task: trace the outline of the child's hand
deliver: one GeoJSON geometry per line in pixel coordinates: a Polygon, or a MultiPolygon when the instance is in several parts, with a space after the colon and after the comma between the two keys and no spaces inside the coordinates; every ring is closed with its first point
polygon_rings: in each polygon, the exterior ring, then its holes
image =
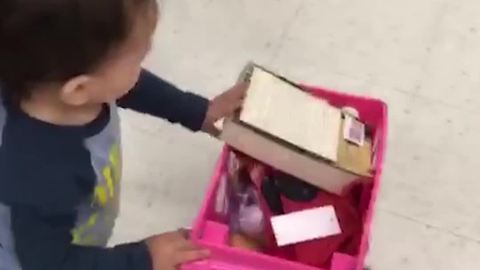
{"type": "Polygon", "coordinates": [[[217,137],[221,132],[216,128],[214,124],[219,120],[225,117],[231,116],[235,111],[241,107],[246,94],[246,92],[248,85],[247,83],[240,83],[231,88],[218,96],[211,101],[207,113],[205,121],[203,124],[202,130],[206,132],[215,137],[217,137]]]}
{"type": "Polygon", "coordinates": [[[149,249],[152,258],[153,270],[175,270],[182,264],[207,258],[209,256],[209,252],[196,246],[187,239],[187,233],[179,231],[162,234],[151,237],[146,240],[146,243],[149,249]]]}

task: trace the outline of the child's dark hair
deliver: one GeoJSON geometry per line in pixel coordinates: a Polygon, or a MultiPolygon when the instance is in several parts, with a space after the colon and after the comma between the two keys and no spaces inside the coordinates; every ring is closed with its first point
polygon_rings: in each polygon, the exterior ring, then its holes
{"type": "Polygon", "coordinates": [[[5,93],[21,97],[27,96],[30,88],[40,83],[63,81],[75,76],[94,70],[107,56],[111,50],[126,40],[141,11],[151,8],[155,8],[154,0],[0,0],[0,82],[5,93]]]}

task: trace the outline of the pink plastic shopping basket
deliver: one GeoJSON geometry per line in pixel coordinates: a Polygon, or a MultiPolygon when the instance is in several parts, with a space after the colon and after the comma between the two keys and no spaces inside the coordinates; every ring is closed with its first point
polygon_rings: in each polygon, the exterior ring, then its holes
{"type": "MultiPolygon", "coordinates": [[[[184,270],[310,270],[319,269],[313,267],[275,257],[253,252],[238,249],[228,246],[229,229],[227,223],[219,215],[218,202],[218,193],[221,188],[221,182],[225,180],[227,160],[230,153],[229,147],[225,147],[216,168],[203,204],[192,231],[192,240],[211,250],[213,256],[207,260],[182,266],[184,270]]],[[[359,118],[373,128],[374,144],[376,148],[374,160],[374,177],[373,184],[368,187],[363,197],[363,232],[358,254],[354,256],[338,253],[333,255],[330,269],[321,270],[359,270],[363,268],[368,250],[372,219],[376,206],[385,154],[387,133],[387,107],[385,103],[377,99],[355,96],[315,87],[303,87],[313,94],[326,100],[333,106],[342,107],[348,106],[356,109],[359,113],[359,118]]]]}

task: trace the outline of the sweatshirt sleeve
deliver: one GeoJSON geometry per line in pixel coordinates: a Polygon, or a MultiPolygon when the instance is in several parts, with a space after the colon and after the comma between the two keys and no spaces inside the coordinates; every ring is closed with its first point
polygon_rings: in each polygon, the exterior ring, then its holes
{"type": "Polygon", "coordinates": [[[75,217],[69,213],[49,213],[40,209],[22,206],[15,206],[11,208],[12,222],[11,226],[14,235],[17,255],[20,263],[23,270],[120,270],[151,270],[150,256],[145,243],[135,243],[117,246],[112,248],[88,247],[83,247],[71,244],[72,239],[70,231],[75,217]]]}
{"type": "Polygon", "coordinates": [[[138,82],[134,88],[125,96],[118,101],[119,106],[125,108],[148,114],[165,119],[172,123],[178,123],[191,130],[196,131],[200,130],[205,119],[209,104],[209,100],[195,94],[183,91],[166,81],[158,77],[147,70],[143,70],[141,74],[138,82]]]}
{"type": "Polygon", "coordinates": [[[10,208],[10,230],[13,236],[15,251],[22,270],[152,270],[151,258],[145,244],[141,242],[117,246],[112,248],[86,247],[73,244],[71,231],[75,226],[77,215],[77,206],[89,197],[94,186],[93,171],[88,158],[89,152],[72,148],[65,144],[61,147],[44,144],[36,146],[27,142],[22,144],[15,136],[10,143],[0,147],[0,202],[10,208]],[[66,153],[70,153],[72,158],[67,158],[66,153]]]}

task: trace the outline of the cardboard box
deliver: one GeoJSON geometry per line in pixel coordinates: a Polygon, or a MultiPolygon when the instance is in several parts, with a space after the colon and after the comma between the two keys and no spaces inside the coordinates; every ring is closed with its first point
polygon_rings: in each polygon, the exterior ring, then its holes
{"type": "Polygon", "coordinates": [[[372,175],[372,141],[366,132],[366,126],[354,117],[331,105],[325,100],[314,96],[303,90],[295,84],[257,65],[249,64],[242,73],[240,80],[250,82],[243,108],[233,117],[224,121],[222,135],[219,137],[229,145],[275,168],[304,180],[318,187],[336,194],[341,194],[342,190],[351,183],[359,179],[369,179],[372,175]]]}

